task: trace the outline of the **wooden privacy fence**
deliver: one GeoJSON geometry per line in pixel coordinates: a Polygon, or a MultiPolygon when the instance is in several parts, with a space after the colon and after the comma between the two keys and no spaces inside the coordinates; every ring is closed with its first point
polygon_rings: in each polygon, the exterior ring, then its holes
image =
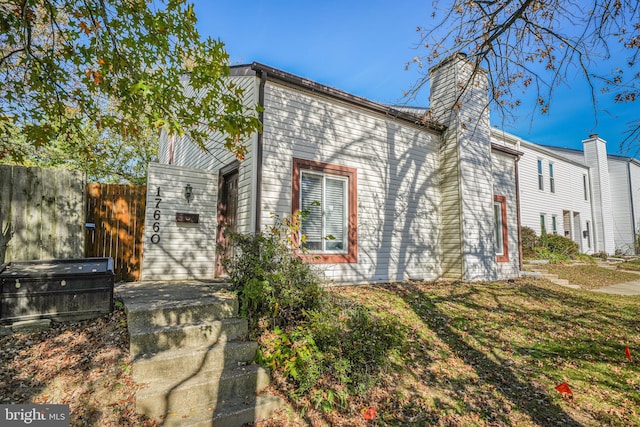
{"type": "Polygon", "coordinates": [[[85,178],[83,172],[58,169],[36,168],[6,165],[0,165],[0,263],[18,260],[32,260],[58,258],[77,258],[82,257],[84,247],[83,218],[85,178]]]}
{"type": "Polygon", "coordinates": [[[129,281],[139,280],[142,260],[142,247],[146,197],[146,186],[100,184],[96,183],[89,183],[86,189],[86,206],[85,257],[112,257],[114,261],[114,269],[116,281],[124,280],[129,281]]]}

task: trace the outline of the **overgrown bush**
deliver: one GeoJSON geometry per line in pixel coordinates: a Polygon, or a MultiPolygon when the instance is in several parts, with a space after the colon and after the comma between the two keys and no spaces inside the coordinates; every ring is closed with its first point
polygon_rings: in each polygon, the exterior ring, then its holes
{"type": "Polygon", "coordinates": [[[293,236],[299,231],[299,219],[294,217],[283,220],[275,218],[276,223],[265,232],[252,235],[233,234],[230,238],[234,247],[234,255],[225,260],[224,265],[238,294],[242,315],[248,318],[252,335],[258,338],[260,346],[257,357],[258,362],[278,372],[292,384],[293,398],[304,396],[322,410],[331,410],[345,400],[349,393],[361,393],[374,383],[386,365],[390,352],[399,349],[407,336],[407,329],[394,319],[383,318],[366,307],[346,302],[326,292],[321,286],[322,279],[318,272],[300,258],[293,236]]]}
{"type": "Polygon", "coordinates": [[[521,229],[522,244],[523,256],[526,258],[530,258],[535,257],[535,249],[538,245],[538,237],[533,229],[524,225],[521,229]]]}
{"type": "Polygon", "coordinates": [[[566,256],[559,253],[553,252],[546,248],[542,247],[536,247],[534,250],[534,259],[540,259],[547,260],[551,263],[559,263],[566,262],[570,260],[570,258],[566,256]]]}
{"type": "Polygon", "coordinates": [[[562,236],[551,234],[547,234],[546,244],[546,248],[551,252],[562,256],[571,258],[577,254],[578,254],[578,244],[572,240],[568,238],[562,236]]]}
{"type": "Polygon", "coordinates": [[[293,254],[283,230],[287,228],[280,224],[269,232],[248,235],[234,234],[230,236],[235,254],[222,262],[239,297],[241,314],[249,319],[251,330],[257,331],[260,323],[267,322],[271,328],[278,326],[283,327],[303,319],[304,312],[317,307],[324,295],[319,274],[311,269],[309,265],[304,263],[301,258],[293,254]]]}
{"type": "Polygon", "coordinates": [[[522,235],[522,241],[523,257],[527,258],[546,259],[553,263],[567,261],[571,259],[575,259],[581,255],[578,250],[578,244],[572,240],[562,236],[551,234],[544,234],[538,237],[534,230],[528,227],[524,226],[521,231],[522,235]]]}

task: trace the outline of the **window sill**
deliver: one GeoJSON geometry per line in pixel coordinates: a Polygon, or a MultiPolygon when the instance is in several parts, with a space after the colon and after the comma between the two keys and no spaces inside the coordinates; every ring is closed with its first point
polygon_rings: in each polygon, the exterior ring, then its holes
{"type": "Polygon", "coordinates": [[[325,263],[357,263],[357,256],[354,254],[305,254],[300,256],[304,262],[318,264],[325,263]]]}

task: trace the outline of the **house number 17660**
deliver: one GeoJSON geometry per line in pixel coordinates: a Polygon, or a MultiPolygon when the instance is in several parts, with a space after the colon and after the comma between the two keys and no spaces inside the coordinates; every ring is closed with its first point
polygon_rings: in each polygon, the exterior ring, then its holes
{"type": "Polygon", "coordinates": [[[160,204],[162,200],[161,198],[160,187],[158,187],[155,199],[155,209],[153,215],[153,220],[156,222],[153,222],[152,229],[154,233],[151,237],[151,242],[155,244],[159,243],[160,239],[160,233],[159,235],[160,227],[160,219],[161,217],[160,204]]]}

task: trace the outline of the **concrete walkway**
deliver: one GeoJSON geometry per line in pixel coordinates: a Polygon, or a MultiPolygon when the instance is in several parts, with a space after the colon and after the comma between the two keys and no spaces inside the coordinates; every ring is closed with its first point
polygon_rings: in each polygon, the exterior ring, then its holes
{"type": "Polygon", "coordinates": [[[638,281],[627,282],[609,286],[593,290],[595,292],[600,292],[609,294],[624,295],[640,295],[640,280],[636,280],[638,281]]]}

